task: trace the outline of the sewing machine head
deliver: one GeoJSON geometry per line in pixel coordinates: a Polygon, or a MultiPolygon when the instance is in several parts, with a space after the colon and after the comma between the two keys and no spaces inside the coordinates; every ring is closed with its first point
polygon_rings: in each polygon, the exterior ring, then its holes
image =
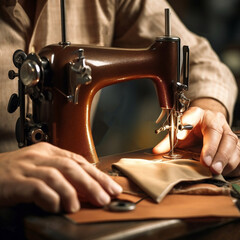
{"type": "Polygon", "coordinates": [[[180,116],[188,103],[182,92],[188,88],[188,47],[183,47],[183,82],[180,84],[180,38],[170,36],[169,25],[169,17],[166,13],[166,34],[162,37],[157,37],[154,43],[147,49],[123,49],[76,45],[63,41],[58,44],[46,46],[37,54],[33,53],[26,55],[22,50],[17,50],[13,56],[14,65],[19,69],[17,75],[12,69],[9,73],[10,78],[19,77],[19,93],[11,96],[9,104],[9,112],[13,112],[20,105],[20,117],[17,123],[17,137],[20,147],[43,141],[48,141],[55,145],[82,155],[90,162],[97,162],[98,160],[92,136],[90,124],[90,113],[91,105],[94,95],[101,89],[110,85],[130,80],[148,78],[155,84],[160,105],[163,110],[167,110],[170,115],[168,125],[160,128],[157,133],[168,128],[170,135],[171,150],[169,156],[175,157],[173,150],[175,145],[177,131],[181,128],[180,116]],[[29,96],[33,103],[33,110],[31,115],[25,112],[25,93],[29,96]]]}

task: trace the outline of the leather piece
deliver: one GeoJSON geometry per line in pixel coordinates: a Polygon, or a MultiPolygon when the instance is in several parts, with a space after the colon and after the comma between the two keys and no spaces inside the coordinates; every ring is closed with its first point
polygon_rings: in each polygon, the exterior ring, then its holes
{"type": "MultiPolygon", "coordinates": [[[[116,221],[156,219],[186,218],[215,217],[240,217],[239,210],[235,206],[233,202],[231,197],[222,195],[218,196],[196,195],[174,194],[170,194],[163,199],[160,204],[155,203],[150,199],[145,199],[138,203],[135,210],[128,212],[113,212],[107,211],[102,208],[97,208],[89,205],[83,206],[81,210],[75,213],[65,215],[67,218],[75,223],[87,223],[116,221]]],[[[142,198],[135,196],[129,194],[122,194],[117,198],[135,202],[142,198]]]]}

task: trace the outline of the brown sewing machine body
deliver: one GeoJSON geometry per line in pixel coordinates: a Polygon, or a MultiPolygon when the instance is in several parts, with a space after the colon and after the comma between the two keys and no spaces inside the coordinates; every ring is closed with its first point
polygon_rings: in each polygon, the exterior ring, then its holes
{"type": "MultiPolygon", "coordinates": [[[[188,106],[189,100],[184,96],[183,92],[188,89],[189,50],[187,46],[183,46],[183,59],[182,84],[180,80],[180,54],[181,50],[179,38],[171,36],[170,21],[170,10],[165,8],[165,36],[156,38],[155,42],[147,49],[127,49],[99,47],[95,46],[73,45],[65,41],[64,4],[62,4],[62,42],[44,47],[38,54],[33,53],[27,54],[20,50],[15,51],[13,55],[13,63],[18,69],[18,74],[10,69],[8,78],[13,79],[18,75],[18,95],[13,93],[9,102],[8,111],[12,114],[20,105],[20,116],[16,125],[16,134],[19,146],[22,147],[42,141],[47,141],[55,145],[79,154],[83,156],[90,162],[94,163],[98,161],[90,125],[90,115],[92,102],[95,95],[99,90],[107,86],[127,81],[146,78],[152,80],[155,85],[162,113],[167,113],[167,119],[166,124],[158,129],[156,133],[166,130],[169,130],[170,150],[168,157],[173,158],[180,157],[173,152],[176,144],[178,130],[191,129],[191,125],[181,126],[181,116],[188,106]],[[32,113],[25,111],[25,94],[31,98],[33,105],[32,113]]],[[[159,122],[164,114],[161,114],[157,121],[159,122]]]]}
{"type": "Polygon", "coordinates": [[[90,122],[90,115],[91,105],[94,95],[101,89],[107,86],[118,83],[135,79],[149,78],[155,83],[160,105],[163,109],[172,109],[174,104],[174,83],[179,79],[179,45],[180,43],[178,38],[158,38],[148,49],[125,49],[109,48],[75,45],[51,45],[44,48],[40,51],[39,56],[48,60],[50,79],[47,84],[43,84],[42,92],[50,92],[52,96],[50,100],[45,100],[41,103],[33,100],[33,110],[34,122],[45,122],[48,126],[48,140],[55,145],[82,155],[90,162],[97,162],[98,160],[92,136],[90,122]],[[83,84],[76,87],[78,91],[78,104],[68,100],[69,92],[69,63],[80,61],[77,52],[79,48],[84,49],[84,53],[87,65],[91,68],[92,81],[88,84],[83,84]]]}

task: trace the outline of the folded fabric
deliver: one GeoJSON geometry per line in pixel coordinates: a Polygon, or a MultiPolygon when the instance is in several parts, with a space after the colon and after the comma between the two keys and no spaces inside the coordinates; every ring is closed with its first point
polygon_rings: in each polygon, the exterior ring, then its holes
{"type": "Polygon", "coordinates": [[[205,183],[193,183],[185,184],[182,182],[173,188],[169,193],[170,194],[179,194],[198,195],[231,195],[231,190],[230,186],[226,185],[220,187],[213,184],[205,183]]]}
{"type": "MultiPolygon", "coordinates": [[[[173,188],[177,184],[181,182],[193,181],[197,181],[214,178],[212,174],[208,168],[204,166],[198,161],[187,159],[165,160],[166,161],[158,160],[146,160],[142,159],[122,158],[121,160],[113,164],[113,167],[115,167],[131,180],[146,193],[155,201],[159,203],[173,188]]],[[[220,182],[225,180],[219,175],[220,182]]]]}
{"type": "MultiPolygon", "coordinates": [[[[231,184],[224,183],[220,184],[217,182],[213,183],[211,178],[209,181],[202,180],[204,181],[202,182],[182,182],[174,186],[169,193],[170,194],[176,194],[195,195],[222,195],[231,196],[231,188],[232,190],[231,184]]],[[[138,196],[144,198],[148,195],[143,191],[134,183],[126,177],[122,176],[111,176],[113,180],[119,184],[122,188],[123,189],[123,193],[130,194],[136,196],[138,196]]],[[[219,181],[219,179],[216,180],[219,181]]]]}

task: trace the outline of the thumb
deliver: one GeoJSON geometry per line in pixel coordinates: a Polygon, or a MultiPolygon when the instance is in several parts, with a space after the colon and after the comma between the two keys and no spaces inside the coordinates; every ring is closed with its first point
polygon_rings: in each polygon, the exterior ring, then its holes
{"type": "MultiPolygon", "coordinates": [[[[203,110],[197,107],[190,107],[183,115],[181,120],[183,125],[188,124],[190,124],[195,128],[198,123],[201,122],[202,117],[204,112],[203,110]]],[[[183,131],[178,131],[177,138],[179,140],[178,145],[178,147],[184,147],[190,145],[193,140],[194,142],[194,139],[190,138],[187,140],[188,137],[192,131],[193,130],[181,130],[183,131]]],[[[165,138],[151,150],[155,154],[159,154],[164,153],[170,151],[169,134],[167,134],[165,138]]]]}
{"type": "Polygon", "coordinates": [[[155,154],[159,154],[167,152],[170,150],[169,135],[168,133],[163,140],[152,149],[152,152],[155,154]]]}

